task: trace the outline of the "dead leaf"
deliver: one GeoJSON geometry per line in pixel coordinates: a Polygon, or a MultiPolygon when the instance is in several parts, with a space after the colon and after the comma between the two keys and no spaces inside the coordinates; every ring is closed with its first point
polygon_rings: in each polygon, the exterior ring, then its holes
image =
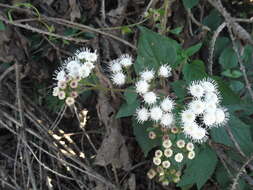
{"type": "Polygon", "coordinates": [[[76,0],[69,0],[69,4],[71,9],[70,17],[71,21],[75,21],[76,17],[77,19],[81,18],[81,15],[80,10],[77,4],[76,0]]]}
{"type": "Polygon", "coordinates": [[[131,175],[128,181],[129,190],[135,190],[136,188],[136,178],[134,174],[131,174],[131,175]]]}
{"type": "Polygon", "coordinates": [[[97,110],[99,117],[100,121],[105,125],[106,129],[106,135],[103,140],[102,144],[98,151],[95,162],[95,164],[102,166],[105,166],[109,164],[113,164],[116,168],[121,168],[122,166],[124,170],[129,170],[131,166],[131,164],[127,148],[125,144],[125,142],[124,138],[119,131],[120,125],[119,121],[115,119],[115,112],[113,108],[110,104],[108,100],[108,97],[102,92],[100,92],[98,97],[97,110]]]}

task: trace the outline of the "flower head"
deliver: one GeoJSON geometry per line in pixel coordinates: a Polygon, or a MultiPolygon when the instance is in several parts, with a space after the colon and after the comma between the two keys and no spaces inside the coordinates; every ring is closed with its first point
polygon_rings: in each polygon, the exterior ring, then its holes
{"type": "Polygon", "coordinates": [[[75,103],[75,99],[72,97],[67,97],[65,101],[65,103],[69,106],[73,105],[75,103]]]}
{"type": "Polygon", "coordinates": [[[150,109],[150,115],[151,119],[157,122],[158,121],[162,118],[163,113],[160,107],[156,106],[150,109]]]}
{"type": "Polygon", "coordinates": [[[155,102],[156,104],[157,97],[155,93],[153,92],[148,92],[143,95],[144,102],[150,105],[154,104],[155,102]]]}
{"type": "Polygon", "coordinates": [[[170,148],[172,146],[172,142],[169,140],[164,140],[163,143],[163,147],[166,148],[170,148]]]}
{"type": "Polygon", "coordinates": [[[125,84],[126,80],[126,76],[123,74],[125,73],[120,72],[112,74],[112,82],[116,85],[121,86],[125,84]]]}
{"type": "Polygon", "coordinates": [[[163,153],[161,150],[156,150],[155,153],[155,157],[160,157],[158,158],[162,157],[163,153]]]}
{"type": "Polygon", "coordinates": [[[162,115],[161,122],[160,122],[162,126],[168,127],[169,126],[173,123],[173,115],[170,113],[166,113],[162,115]]]}
{"type": "Polygon", "coordinates": [[[158,166],[159,165],[161,164],[161,159],[158,157],[154,157],[153,159],[153,163],[158,166]]]}
{"type": "Polygon", "coordinates": [[[194,151],[190,151],[188,154],[188,159],[192,159],[191,160],[195,157],[195,152],[194,151]]]}
{"type": "Polygon", "coordinates": [[[66,79],[66,72],[63,70],[59,70],[61,71],[56,71],[55,75],[56,74],[55,80],[56,79],[58,81],[65,81],[66,79]]]}
{"type": "Polygon", "coordinates": [[[205,97],[205,101],[207,102],[211,102],[217,104],[219,103],[221,98],[217,93],[209,92],[210,93],[206,93],[205,97]]]}
{"type": "Polygon", "coordinates": [[[214,112],[208,112],[204,113],[203,117],[203,121],[206,126],[210,127],[215,124],[216,120],[216,116],[214,112]]]}
{"type": "Polygon", "coordinates": [[[213,80],[209,78],[205,79],[200,82],[200,84],[205,91],[206,92],[214,92],[214,94],[217,90],[217,83],[213,80]]]}
{"type": "Polygon", "coordinates": [[[226,124],[226,123],[228,120],[228,114],[226,109],[224,108],[217,108],[215,112],[216,122],[217,125],[222,125],[226,124]]]}
{"type": "Polygon", "coordinates": [[[183,148],[185,145],[185,141],[181,139],[176,142],[178,148],[183,148]]]}
{"type": "Polygon", "coordinates": [[[192,110],[184,110],[181,114],[181,119],[183,123],[193,123],[195,121],[196,115],[192,110]]]}
{"type": "Polygon", "coordinates": [[[166,97],[161,103],[161,107],[163,111],[167,112],[171,112],[174,106],[174,101],[168,97],[166,97]]]}
{"type": "Polygon", "coordinates": [[[147,81],[147,82],[151,81],[154,77],[154,71],[152,70],[146,70],[140,73],[140,75],[141,79],[147,81]]]}
{"type": "Polygon", "coordinates": [[[203,101],[199,100],[193,100],[189,105],[190,110],[194,113],[197,114],[202,114],[204,112],[205,108],[205,103],[203,101]]]}
{"type": "Polygon", "coordinates": [[[190,142],[188,144],[187,142],[186,149],[189,151],[193,151],[194,149],[194,144],[190,142]]]}
{"type": "Polygon", "coordinates": [[[149,85],[146,81],[142,80],[139,81],[135,84],[136,88],[136,92],[140,94],[144,94],[148,92],[149,86],[149,85]]]}
{"type": "Polygon", "coordinates": [[[199,127],[197,128],[193,128],[193,130],[190,135],[191,135],[192,140],[199,143],[205,142],[207,139],[207,133],[206,129],[199,127]]]}
{"type": "Polygon", "coordinates": [[[109,68],[112,73],[115,73],[122,72],[122,66],[119,62],[117,58],[116,60],[111,61],[109,65],[109,68]]]}
{"type": "Polygon", "coordinates": [[[159,68],[158,73],[158,74],[160,77],[169,78],[167,77],[171,76],[171,67],[169,65],[165,64],[166,65],[163,65],[159,68]]]}
{"type": "Polygon", "coordinates": [[[171,163],[167,160],[162,162],[162,166],[167,169],[168,168],[170,167],[171,163]]]}
{"type": "Polygon", "coordinates": [[[194,81],[189,87],[189,91],[191,95],[197,98],[201,98],[204,94],[204,90],[203,88],[198,82],[194,81]]]}
{"type": "Polygon", "coordinates": [[[150,114],[149,113],[147,109],[145,108],[141,108],[137,109],[136,113],[138,122],[142,123],[148,120],[150,114]]]}
{"type": "Polygon", "coordinates": [[[165,158],[166,156],[167,158],[172,156],[173,154],[173,150],[169,148],[166,148],[164,151],[165,158]]]}
{"type": "Polygon", "coordinates": [[[122,57],[119,58],[119,63],[124,67],[128,67],[132,65],[133,63],[132,57],[128,54],[124,54],[120,56],[122,57]]]}

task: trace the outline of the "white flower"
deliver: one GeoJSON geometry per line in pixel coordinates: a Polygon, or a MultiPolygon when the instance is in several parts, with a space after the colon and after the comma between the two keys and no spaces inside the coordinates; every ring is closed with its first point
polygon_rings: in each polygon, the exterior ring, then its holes
{"type": "Polygon", "coordinates": [[[69,84],[70,87],[73,88],[77,88],[78,86],[78,80],[72,80],[69,84]]]}
{"type": "Polygon", "coordinates": [[[150,109],[150,116],[152,120],[157,121],[161,119],[163,114],[163,113],[160,107],[157,106],[150,109]]]}
{"type": "Polygon", "coordinates": [[[53,90],[53,96],[58,96],[59,90],[59,88],[58,87],[54,87],[53,90]]]}
{"type": "Polygon", "coordinates": [[[216,104],[219,103],[220,99],[220,96],[216,94],[218,93],[209,92],[211,93],[207,93],[205,96],[205,101],[207,102],[211,102],[216,104]]]}
{"type": "Polygon", "coordinates": [[[161,125],[162,125],[166,127],[170,126],[172,124],[173,120],[173,115],[170,113],[166,113],[162,115],[161,122],[160,121],[161,125]]]}
{"type": "Polygon", "coordinates": [[[194,151],[190,151],[188,154],[188,159],[193,159],[195,156],[195,152],[194,151]]]}
{"type": "Polygon", "coordinates": [[[220,125],[224,125],[227,121],[228,120],[228,116],[226,112],[226,109],[224,108],[218,108],[217,110],[216,108],[215,114],[216,120],[216,124],[220,125]]]}
{"type": "Polygon", "coordinates": [[[156,138],[156,133],[154,131],[150,131],[148,135],[151,140],[152,138],[152,140],[156,138]]]}
{"type": "Polygon", "coordinates": [[[175,161],[180,163],[181,161],[182,163],[183,158],[183,154],[181,153],[177,153],[174,158],[175,158],[175,161]]]}
{"type": "Polygon", "coordinates": [[[66,79],[66,74],[64,70],[59,70],[61,71],[57,72],[55,80],[56,79],[58,81],[65,81],[66,79]]]}
{"type": "Polygon", "coordinates": [[[122,66],[119,62],[117,58],[116,60],[111,61],[109,67],[110,71],[114,73],[117,73],[122,71],[122,66]]]}
{"type": "Polygon", "coordinates": [[[136,85],[136,92],[140,94],[144,94],[148,92],[149,86],[149,85],[146,81],[142,80],[138,81],[135,85],[136,85]]]}
{"type": "Polygon", "coordinates": [[[73,105],[75,101],[73,97],[67,97],[65,101],[65,103],[69,106],[73,105]]]}
{"type": "Polygon", "coordinates": [[[184,110],[181,114],[181,119],[183,123],[190,123],[194,122],[196,117],[195,113],[191,110],[184,110]]]}
{"type": "Polygon", "coordinates": [[[203,128],[200,127],[196,128],[194,126],[192,133],[191,131],[191,136],[192,140],[196,142],[201,143],[207,140],[207,131],[203,128]]]}
{"type": "Polygon", "coordinates": [[[58,81],[57,85],[60,89],[64,89],[68,86],[67,85],[66,81],[58,81]]]}
{"type": "Polygon", "coordinates": [[[210,127],[211,126],[215,124],[216,120],[216,116],[214,112],[207,112],[205,113],[204,113],[203,117],[203,121],[205,125],[210,127]]]}
{"type": "Polygon", "coordinates": [[[176,143],[178,148],[183,148],[185,145],[185,141],[181,139],[176,142],[178,143],[176,143]]]}
{"type": "Polygon", "coordinates": [[[206,92],[214,92],[214,94],[217,90],[217,83],[213,80],[209,78],[205,79],[200,82],[200,84],[206,92]]]}
{"type": "Polygon", "coordinates": [[[167,160],[162,162],[162,166],[167,169],[168,168],[170,167],[171,163],[167,160]]]}
{"type": "Polygon", "coordinates": [[[91,62],[85,62],[84,65],[91,70],[95,68],[94,64],[91,62]]]}
{"type": "Polygon", "coordinates": [[[158,75],[161,77],[167,78],[167,77],[171,76],[171,67],[168,65],[167,64],[160,66],[160,67],[158,71],[158,75]]]}
{"type": "Polygon", "coordinates": [[[173,150],[169,148],[166,148],[164,151],[165,158],[166,156],[167,158],[172,156],[173,154],[173,150]]]}
{"type": "Polygon", "coordinates": [[[190,142],[188,144],[187,142],[186,149],[189,151],[193,151],[194,149],[194,144],[190,142]]]}
{"type": "Polygon", "coordinates": [[[141,79],[147,81],[147,82],[151,81],[154,77],[154,71],[152,70],[146,70],[140,73],[140,75],[141,79]]]}
{"type": "Polygon", "coordinates": [[[174,106],[174,101],[172,100],[168,97],[166,97],[161,103],[161,107],[163,110],[163,111],[167,112],[171,112],[174,106]]]}
{"type": "Polygon", "coordinates": [[[116,85],[120,86],[124,85],[126,81],[126,76],[121,72],[116,73],[112,74],[112,82],[116,85]]]}
{"type": "Polygon", "coordinates": [[[204,91],[203,87],[196,82],[193,82],[189,87],[190,94],[195,97],[197,98],[201,98],[203,96],[204,92],[204,91]]]}
{"type": "Polygon", "coordinates": [[[170,148],[172,146],[172,142],[168,139],[166,140],[164,140],[162,145],[163,145],[164,148],[170,148]]]}
{"type": "Polygon", "coordinates": [[[161,164],[161,159],[157,157],[154,157],[153,159],[153,163],[158,166],[159,165],[161,164]]]}
{"type": "Polygon", "coordinates": [[[137,114],[137,118],[138,122],[142,123],[148,120],[149,116],[149,113],[147,109],[145,108],[139,108],[141,109],[137,109],[136,114],[137,114]]]}
{"type": "Polygon", "coordinates": [[[75,60],[70,61],[68,64],[67,62],[66,68],[68,72],[68,75],[74,78],[79,77],[81,74],[81,66],[79,62],[75,60]]]}
{"type": "Polygon", "coordinates": [[[204,111],[205,107],[205,103],[203,101],[199,100],[196,100],[192,101],[189,105],[190,110],[194,113],[197,114],[202,114],[204,111]]]}
{"type": "Polygon", "coordinates": [[[156,94],[153,92],[148,92],[143,95],[144,102],[150,105],[154,104],[156,102],[157,98],[156,94]]]}
{"type": "Polygon", "coordinates": [[[133,63],[132,57],[128,54],[123,54],[125,55],[121,55],[121,57],[119,59],[119,63],[124,67],[128,67],[132,65],[133,63]]]}
{"type": "Polygon", "coordinates": [[[205,112],[215,112],[217,107],[216,103],[212,102],[205,102],[205,112]]]}
{"type": "Polygon", "coordinates": [[[81,65],[79,73],[80,73],[80,77],[85,78],[89,76],[91,71],[91,69],[85,65],[81,65]]]}
{"type": "Polygon", "coordinates": [[[95,62],[97,60],[98,56],[96,52],[95,50],[95,52],[91,52],[89,48],[84,48],[80,50],[79,50],[75,53],[76,57],[80,60],[84,60],[90,62],[95,62]]]}
{"type": "Polygon", "coordinates": [[[156,150],[155,153],[155,157],[160,157],[158,158],[162,157],[163,153],[161,150],[156,150]]]}
{"type": "Polygon", "coordinates": [[[199,127],[197,123],[195,122],[191,122],[193,123],[185,123],[183,127],[183,131],[186,136],[191,136],[191,135],[194,130],[194,129],[198,129],[199,127]]]}

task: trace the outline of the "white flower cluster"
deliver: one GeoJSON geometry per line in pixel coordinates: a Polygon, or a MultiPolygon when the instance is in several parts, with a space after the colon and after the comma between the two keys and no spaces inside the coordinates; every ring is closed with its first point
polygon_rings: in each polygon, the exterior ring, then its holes
{"type": "Polygon", "coordinates": [[[83,79],[88,77],[94,68],[94,64],[97,60],[98,56],[96,52],[91,52],[89,48],[84,48],[80,50],[78,50],[75,54],[75,56],[70,59],[67,60],[61,67],[61,68],[56,71],[54,79],[57,81],[57,85],[53,90],[53,96],[57,96],[60,100],[65,100],[65,103],[69,106],[73,105],[75,101],[75,99],[78,95],[78,83],[83,79]]]}
{"type": "Polygon", "coordinates": [[[121,86],[125,84],[126,82],[126,75],[124,73],[123,68],[127,68],[131,66],[133,63],[133,59],[130,55],[126,54],[123,54],[118,58],[110,62],[109,69],[112,74],[111,78],[113,83],[118,86],[121,86]]]}
{"type": "MultiPolygon", "coordinates": [[[[164,127],[170,127],[173,123],[174,119],[173,118],[173,114],[171,113],[174,107],[174,102],[171,98],[167,97],[166,97],[162,99],[159,97],[157,95],[151,88],[151,82],[156,78],[155,75],[155,71],[147,69],[140,73],[140,80],[136,82],[135,87],[136,85],[136,92],[143,98],[144,106],[141,107],[136,110],[136,114],[138,122],[142,123],[151,119],[151,120],[161,124],[164,127]]],[[[157,73],[159,77],[167,78],[167,77],[171,76],[171,70],[170,66],[166,65],[162,65],[159,69],[157,73]]]]}
{"type": "Polygon", "coordinates": [[[193,100],[188,104],[187,108],[181,114],[181,119],[183,126],[183,130],[186,136],[190,137],[194,142],[203,142],[207,140],[207,136],[208,134],[207,129],[209,128],[222,126],[226,123],[228,119],[228,115],[226,109],[220,106],[220,102],[221,98],[218,91],[216,82],[211,79],[205,79],[200,81],[195,81],[190,85],[188,89],[189,93],[193,96],[193,100]]]}

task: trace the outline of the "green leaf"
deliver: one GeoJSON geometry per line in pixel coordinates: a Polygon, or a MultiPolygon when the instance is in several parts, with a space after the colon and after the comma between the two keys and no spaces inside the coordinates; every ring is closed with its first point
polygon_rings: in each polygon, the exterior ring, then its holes
{"type": "Polygon", "coordinates": [[[181,80],[179,80],[171,83],[172,87],[173,90],[178,98],[183,99],[186,95],[187,91],[186,90],[186,85],[185,81],[181,80]]]}
{"type": "Polygon", "coordinates": [[[127,26],[123,26],[121,29],[121,31],[123,35],[128,34],[133,32],[131,28],[127,26]]]}
{"type": "Polygon", "coordinates": [[[133,86],[129,87],[128,87],[124,93],[124,99],[126,100],[127,104],[131,104],[136,102],[137,96],[138,96],[135,90],[135,87],[133,86]]]}
{"type": "Polygon", "coordinates": [[[234,80],[230,81],[230,87],[234,92],[238,92],[242,90],[244,87],[244,83],[243,83],[240,81],[239,81],[234,80]]]}
{"type": "Polygon", "coordinates": [[[168,31],[171,33],[177,35],[181,33],[183,28],[182,26],[180,27],[178,27],[174,29],[168,31]]]}
{"type": "Polygon", "coordinates": [[[200,60],[196,60],[191,63],[189,65],[188,63],[183,66],[183,74],[184,78],[188,84],[189,83],[192,81],[196,80],[203,79],[203,78],[208,76],[206,72],[205,71],[205,67],[204,63],[200,60]]]}
{"type": "Polygon", "coordinates": [[[229,38],[225,37],[218,37],[215,44],[214,51],[214,56],[216,57],[220,56],[221,52],[226,48],[227,48],[227,47],[230,43],[230,42],[229,38]]]}
{"type": "Polygon", "coordinates": [[[185,7],[190,9],[197,5],[199,1],[200,0],[183,0],[183,3],[185,7]]]}
{"type": "Polygon", "coordinates": [[[233,49],[231,48],[233,47],[227,47],[229,48],[225,48],[222,52],[219,58],[219,62],[222,66],[225,69],[229,69],[234,68],[238,66],[238,61],[237,56],[233,49]]]}
{"type": "Polygon", "coordinates": [[[128,117],[133,115],[136,111],[136,109],[140,106],[140,102],[139,100],[135,100],[134,102],[130,104],[125,103],[124,102],[121,106],[116,116],[116,119],[124,117],[128,117]]]}
{"type": "Polygon", "coordinates": [[[230,105],[239,104],[240,102],[240,97],[236,94],[230,89],[229,84],[226,83],[222,78],[215,76],[216,77],[212,77],[218,84],[218,88],[221,93],[222,99],[222,104],[225,105],[230,105]]]}
{"type": "Polygon", "coordinates": [[[192,56],[194,54],[199,51],[202,45],[202,43],[198,43],[198,44],[192,46],[186,49],[185,52],[188,57],[192,56]]]}
{"type": "Polygon", "coordinates": [[[233,70],[227,69],[229,70],[225,70],[225,71],[221,73],[222,75],[230,78],[238,78],[242,76],[242,72],[238,70],[233,70]]]}
{"type": "MultiPolygon", "coordinates": [[[[247,125],[237,117],[231,114],[229,119],[228,124],[226,127],[230,127],[231,131],[242,150],[245,154],[250,155],[253,151],[253,147],[252,145],[253,143],[251,135],[251,127],[248,125],[247,125]]],[[[234,147],[234,145],[232,141],[230,139],[225,129],[226,128],[213,128],[211,131],[211,136],[214,141],[231,147],[234,147]]]]}
{"type": "Polygon", "coordinates": [[[5,29],[5,25],[2,20],[1,22],[0,20],[0,31],[6,30],[5,29]]]}
{"type": "Polygon", "coordinates": [[[178,184],[179,187],[193,184],[197,184],[197,188],[200,189],[212,175],[216,167],[217,161],[217,157],[215,153],[211,148],[207,146],[203,146],[197,157],[191,162],[189,166],[185,169],[184,174],[178,184]]]}
{"type": "Polygon", "coordinates": [[[153,139],[153,140],[148,137],[148,133],[149,135],[147,128],[151,126],[152,126],[152,124],[151,122],[147,122],[143,124],[139,124],[136,120],[133,120],[132,124],[133,126],[134,134],[138,143],[142,150],[145,156],[146,157],[150,150],[157,146],[160,146],[162,142],[161,143],[161,138],[159,138],[153,139]]]}
{"type": "Polygon", "coordinates": [[[203,24],[207,26],[213,30],[216,30],[220,24],[221,24],[223,19],[222,18],[218,11],[215,9],[213,9],[208,16],[205,17],[203,21],[203,24]]]}
{"type": "Polygon", "coordinates": [[[138,43],[138,47],[137,52],[138,56],[135,64],[134,65],[136,73],[140,72],[146,68],[152,68],[156,70],[163,64],[172,64],[176,61],[177,57],[176,51],[179,47],[178,43],[175,41],[171,39],[151,31],[143,27],[139,27],[141,32],[140,33],[140,37],[138,43]]]}

